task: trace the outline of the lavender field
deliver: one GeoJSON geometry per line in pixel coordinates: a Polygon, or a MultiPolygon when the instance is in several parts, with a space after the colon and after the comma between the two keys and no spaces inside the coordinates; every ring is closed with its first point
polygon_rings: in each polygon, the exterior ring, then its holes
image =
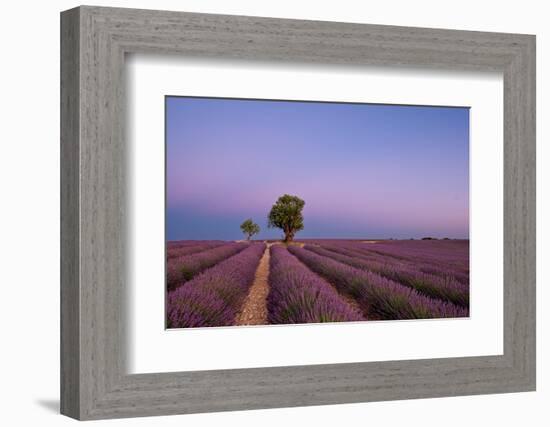
{"type": "Polygon", "coordinates": [[[167,247],[167,328],[179,328],[253,325],[372,321],[469,317],[469,240],[366,240],[304,239],[286,243],[278,241],[169,241],[167,247]]]}

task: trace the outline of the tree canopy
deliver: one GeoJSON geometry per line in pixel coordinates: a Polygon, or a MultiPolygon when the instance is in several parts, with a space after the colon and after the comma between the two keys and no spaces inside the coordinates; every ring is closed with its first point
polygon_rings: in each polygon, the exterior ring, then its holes
{"type": "Polygon", "coordinates": [[[282,229],[285,235],[284,241],[289,242],[293,240],[295,233],[303,229],[304,228],[302,210],[305,204],[303,200],[296,196],[285,194],[279,198],[272,207],[268,217],[268,227],[273,228],[278,228],[282,229]]]}
{"type": "Polygon", "coordinates": [[[242,231],[246,236],[248,241],[254,235],[259,233],[260,232],[260,228],[258,224],[254,223],[252,219],[250,218],[248,219],[247,219],[242,223],[240,227],[242,231]]]}

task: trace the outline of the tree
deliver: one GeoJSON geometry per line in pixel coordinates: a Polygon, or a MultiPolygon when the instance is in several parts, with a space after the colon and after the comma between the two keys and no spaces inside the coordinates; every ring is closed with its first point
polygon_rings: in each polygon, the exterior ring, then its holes
{"type": "Polygon", "coordinates": [[[303,200],[296,196],[286,194],[278,198],[277,202],[272,207],[268,217],[268,228],[278,228],[282,229],[285,235],[284,242],[288,243],[293,240],[295,233],[303,229],[304,228],[302,210],[305,204],[303,200]]]}
{"type": "Polygon", "coordinates": [[[242,223],[240,227],[243,233],[247,236],[247,240],[251,240],[249,239],[254,235],[259,233],[260,231],[260,227],[249,218],[250,219],[247,219],[242,223]]]}

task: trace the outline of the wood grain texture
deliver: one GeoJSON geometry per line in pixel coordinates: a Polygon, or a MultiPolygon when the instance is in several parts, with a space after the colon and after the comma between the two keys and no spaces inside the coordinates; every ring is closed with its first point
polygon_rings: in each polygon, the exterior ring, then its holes
{"type": "Polygon", "coordinates": [[[62,413],[78,419],[92,419],[297,406],[535,390],[535,36],[462,31],[140,10],[90,7],[85,6],[62,13],[61,175],[62,281],[62,366],[61,389],[62,413]],[[497,356],[190,372],[128,375],[125,366],[126,349],[125,300],[127,275],[126,172],[124,55],[128,53],[175,54],[184,56],[291,62],[295,64],[316,63],[357,68],[369,64],[457,70],[487,70],[504,72],[504,262],[504,355],[497,356]]]}
{"type": "Polygon", "coordinates": [[[61,412],[76,418],[80,413],[80,384],[79,327],[80,323],[79,300],[79,220],[79,98],[80,94],[79,79],[79,15],[78,10],[72,10],[65,13],[61,22],[61,76],[62,99],[60,115],[62,124],[60,132],[61,138],[60,156],[61,172],[61,243],[61,275],[61,368],[60,372],[61,400],[61,412]]]}

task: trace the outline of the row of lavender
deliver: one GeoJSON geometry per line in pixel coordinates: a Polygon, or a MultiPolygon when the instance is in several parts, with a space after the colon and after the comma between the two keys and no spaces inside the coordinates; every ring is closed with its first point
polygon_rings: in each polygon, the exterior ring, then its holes
{"type": "Polygon", "coordinates": [[[206,243],[224,243],[224,241],[218,240],[173,240],[167,242],[167,247],[169,251],[173,249],[185,247],[195,246],[198,245],[202,245],[206,243]]]}
{"type": "Polygon", "coordinates": [[[221,246],[226,242],[214,241],[206,241],[200,242],[187,244],[183,244],[176,246],[168,246],[166,256],[167,259],[177,258],[185,255],[189,255],[200,252],[217,247],[221,246]]]}
{"type": "Polygon", "coordinates": [[[250,244],[242,244],[236,254],[203,271],[192,279],[168,294],[167,301],[167,327],[173,328],[219,326],[230,326],[234,324],[235,318],[241,307],[253,281],[256,269],[260,259],[265,250],[265,243],[252,243],[250,244]]]}
{"type": "Polygon", "coordinates": [[[170,248],[167,252],[166,277],[167,289],[171,291],[177,288],[194,277],[199,273],[238,253],[249,246],[245,243],[204,242],[206,243],[170,248]]]}
{"type": "Polygon", "coordinates": [[[469,241],[459,240],[461,241],[429,241],[423,242],[419,241],[411,242],[406,241],[398,243],[394,242],[384,242],[368,245],[358,248],[370,254],[379,254],[385,258],[418,265],[424,272],[437,271],[455,276],[458,280],[464,283],[468,283],[469,279],[469,241]]]}
{"type": "Polygon", "coordinates": [[[315,323],[365,320],[361,313],[354,310],[347,304],[343,300],[330,284],[311,271],[295,257],[282,245],[273,245],[270,249],[271,253],[269,282],[270,288],[267,300],[268,318],[269,322],[273,324],[306,323],[315,323]]]}
{"type": "Polygon", "coordinates": [[[447,270],[431,271],[438,274],[425,273],[418,265],[398,261],[388,257],[372,256],[340,246],[322,246],[306,245],[305,248],[319,255],[327,257],[359,269],[375,272],[386,278],[412,288],[428,296],[448,301],[463,307],[469,307],[469,287],[467,283],[460,282],[447,270]]]}
{"type": "MultiPolygon", "coordinates": [[[[451,302],[429,296],[415,288],[387,278],[367,268],[358,268],[336,259],[336,252],[327,251],[322,254],[314,252],[315,246],[304,247],[289,246],[288,250],[307,266],[311,270],[327,279],[342,294],[351,296],[358,302],[366,316],[371,319],[409,319],[432,318],[467,317],[469,307],[455,304],[451,302]]],[[[347,262],[352,257],[347,257],[347,262]]]]}
{"type": "Polygon", "coordinates": [[[451,275],[462,283],[469,283],[469,240],[438,240],[422,241],[414,240],[408,241],[404,240],[396,241],[369,241],[320,239],[304,241],[307,245],[317,245],[329,249],[337,248],[351,250],[385,262],[399,262],[416,266],[421,272],[446,276],[451,275]]]}

